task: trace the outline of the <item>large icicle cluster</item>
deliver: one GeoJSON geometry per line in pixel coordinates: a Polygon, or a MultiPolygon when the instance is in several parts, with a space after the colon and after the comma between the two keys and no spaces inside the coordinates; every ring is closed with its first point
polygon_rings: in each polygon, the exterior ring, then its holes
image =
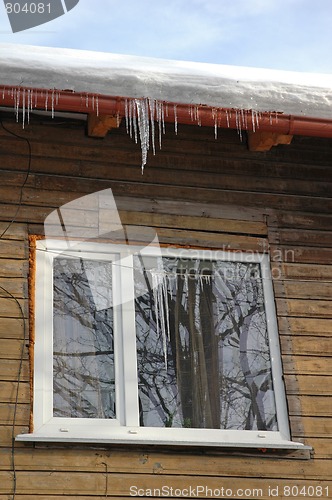
{"type": "MultiPolygon", "coordinates": [[[[169,108],[173,107],[174,124],[174,128],[176,135],[178,131],[177,104],[173,104],[146,97],[146,98],[125,99],[125,110],[126,130],[130,137],[137,143],[139,137],[142,154],[142,174],[147,161],[148,152],[151,145],[154,156],[156,153],[156,133],[158,133],[158,138],[159,146],[160,150],[162,146],[162,135],[165,134],[165,117],[169,117],[169,108]],[[158,132],[155,130],[155,121],[157,124],[158,132]]],[[[262,113],[254,110],[235,109],[231,110],[219,108],[211,108],[211,117],[214,124],[214,131],[215,139],[218,139],[218,129],[220,126],[220,115],[222,111],[226,115],[227,127],[230,128],[230,120],[235,117],[236,128],[240,138],[242,141],[242,131],[250,129],[254,131],[259,128],[259,124],[262,113]]],[[[188,113],[192,123],[201,127],[200,106],[196,105],[188,105],[188,113]]],[[[271,125],[273,120],[278,120],[278,113],[271,113],[270,118],[271,125]]]]}
{"type": "Polygon", "coordinates": [[[153,295],[155,308],[156,322],[157,336],[161,331],[163,346],[165,366],[167,370],[168,363],[167,354],[167,341],[170,341],[170,327],[169,320],[168,297],[168,289],[169,287],[167,274],[162,270],[162,263],[158,270],[154,271],[151,271],[153,295]]]}
{"type": "MultiPolygon", "coordinates": [[[[158,124],[159,136],[159,147],[161,150],[162,138],[162,134],[165,134],[165,110],[164,103],[150,98],[143,98],[139,99],[125,99],[125,111],[126,129],[131,138],[134,136],[136,144],[138,141],[138,136],[139,134],[142,154],[142,173],[147,161],[147,157],[150,146],[150,135],[153,153],[154,155],[156,150],[155,145],[155,120],[158,124]]],[[[177,123],[175,126],[177,131],[177,123]]]]}
{"type": "MultiPolygon", "coordinates": [[[[179,273],[175,272],[169,272],[164,268],[161,260],[158,260],[158,267],[154,269],[149,270],[151,277],[151,282],[153,294],[154,308],[156,320],[156,330],[157,336],[161,336],[163,348],[165,368],[168,369],[167,345],[171,341],[170,318],[169,299],[174,293],[174,289],[177,285],[176,280],[179,273]]],[[[196,291],[195,318],[195,322],[196,324],[199,312],[197,307],[200,290],[203,290],[204,282],[210,284],[213,277],[209,274],[203,274],[197,270],[195,274],[190,273],[188,270],[184,270],[181,274],[184,280],[184,292],[187,297],[189,288],[188,281],[190,279],[196,279],[196,291]]]]}

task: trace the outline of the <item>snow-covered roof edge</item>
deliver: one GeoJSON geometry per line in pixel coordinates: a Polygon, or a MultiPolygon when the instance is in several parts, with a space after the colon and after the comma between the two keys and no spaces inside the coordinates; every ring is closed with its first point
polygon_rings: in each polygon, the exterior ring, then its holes
{"type": "Polygon", "coordinates": [[[303,73],[263,69],[177,61],[68,49],[6,44],[0,44],[0,85],[10,87],[23,87],[51,89],[135,98],[146,97],[162,101],[194,105],[205,105],[218,108],[253,110],[263,112],[275,111],[289,115],[328,119],[332,119],[332,75],[303,73]]]}

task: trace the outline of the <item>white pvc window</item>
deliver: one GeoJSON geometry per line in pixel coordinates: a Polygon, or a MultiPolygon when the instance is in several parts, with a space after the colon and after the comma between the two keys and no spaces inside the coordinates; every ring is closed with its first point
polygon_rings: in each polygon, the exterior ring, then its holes
{"type": "Polygon", "coordinates": [[[274,303],[268,257],[262,254],[167,248],[155,250],[151,247],[144,255],[140,248],[100,243],[75,243],[37,241],[36,262],[34,382],[33,433],[17,437],[23,440],[110,442],[120,443],[131,442],[223,446],[282,447],[296,448],[303,445],[290,441],[274,303]]]}

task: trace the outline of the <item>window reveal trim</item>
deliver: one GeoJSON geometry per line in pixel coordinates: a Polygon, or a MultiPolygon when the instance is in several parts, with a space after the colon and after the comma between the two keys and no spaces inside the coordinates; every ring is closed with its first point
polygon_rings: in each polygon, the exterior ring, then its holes
{"type": "MultiPolygon", "coordinates": [[[[278,427],[277,431],[169,428],[139,427],[138,418],[136,343],[134,304],[133,247],[128,253],[128,247],[103,243],[79,243],[79,249],[69,250],[70,255],[111,261],[112,255],[122,252],[127,264],[119,272],[115,271],[113,277],[117,288],[125,299],[123,307],[115,307],[115,320],[116,380],[116,397],[117,419],[90,419],[53,417],[53,369],[50,361],[52,354],[52,337],[49,333],[52,329],[53,308],[52,281],[54,257],[68,251],[67,242],[57,240],[51,241],[37,240],[36,247],[35,303],[37,307],[35,313],[34,389],[33,432],[19,435],[15,438],[20,441],[116,443],[169,444],[192,446],[237,447],[303,449],[305,445],[290,440],[288,417],[284,386],[282,378],[282,367],[271,276],[268,256],[263,254],[250,254],[251,262],[259,262],[264,273],[263,288],[266,313],[278,427]],[[51,245],[52,251],[48,251],[51,245]]],[[[194,251],[174,248],[167,248],[167,255],[178,256],[180,250],[190,257],[194,251]]],[[[231,253],[235,261],[244,260],[248,254],[244,252],[231,253]]],[[[218,258],[230,261],[230,253],[218,251],[218,258]]],[[[195,258],[203,257],[211,251],[195,250],[195,258]]]]}

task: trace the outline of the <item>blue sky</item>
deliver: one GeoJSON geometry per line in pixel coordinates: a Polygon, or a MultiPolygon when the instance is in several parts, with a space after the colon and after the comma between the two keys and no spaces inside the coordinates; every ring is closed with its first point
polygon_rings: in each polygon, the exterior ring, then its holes
{"type": "Polygon", "coordinates": [[[120,0],[80,0],[79,4],[65,15],[42,26],[19,33],[12,34],[4,6],[0,3],[0,43],[14,43],[72,48],[193,61],[300,71],[332,73],[332,0],[120,0]]]}

